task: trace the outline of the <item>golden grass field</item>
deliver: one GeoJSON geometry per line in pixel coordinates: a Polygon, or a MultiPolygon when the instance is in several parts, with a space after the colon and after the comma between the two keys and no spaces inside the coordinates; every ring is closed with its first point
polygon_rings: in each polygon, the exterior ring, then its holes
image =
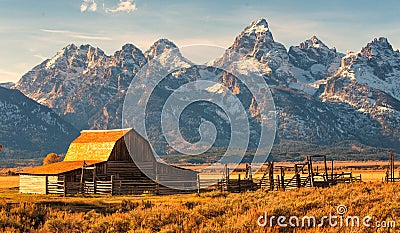
{"type": "Polygon", "coordinates": [[[0,232],[155,232],[276,232],[400,232],[400,183],[387,184],[380,181],[385,174],[385,170],[351,170],[355,175],[362,174],[364,183],[342,184],[328,188],[304,188],[286,191],[275,191],[269,192],[262,190],[243,193],[223,193],[215,191],[201,193],[199,197],[195,194],[181,194],[160,196],[152,195],[108,196],[91,195],[87,196],[78,195],[65,197],[53,195],[18,194],[18,176],[0,176],[0,232]],[[326,223],[321,227],[279,227],[275,221],[272,227],[268,226],[262,227],[257,224],[257,219],[266,212],[270,216],[296,216],[300,218],[304,216],[315,216],[318,220],[323,216],[337,213],[337,205],[346,205],[348,212],[343,216],[372,216],[372,223],[396,223],[389,228],[365,227],[361,223],[360,227],[331,227],[326,223]]]}
{"type": "Polygon", "coordinates": [[[0,176],[0,189],[5,189],[9,188],[18,187],[19,183],[19,177],[17,176],[0,176]]]}

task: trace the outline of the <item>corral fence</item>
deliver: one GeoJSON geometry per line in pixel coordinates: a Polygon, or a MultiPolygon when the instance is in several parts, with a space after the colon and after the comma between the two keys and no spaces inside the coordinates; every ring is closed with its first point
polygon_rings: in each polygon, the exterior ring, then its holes
{"type": "Polygon", "coordinates": [[[81,182],[65,182],[64,180],[56,181],[48,181],[46,187],[46,194],[58,194],[62,195],[73,194],[94,194],[117,195],[142,194],[146,193],[157,194],[170,194],[180,192],[178,193],[196,192],[197,189],[199,189],[199,183],[191,181],[164,181],[163,184],[178,185],[182,185],[183,189],[179,190],[173,189],[159,184],[151,180],[117,180],[112,178],[111,180],[107,181],[95,181],[91,182],[87,181],[81,182]]]}

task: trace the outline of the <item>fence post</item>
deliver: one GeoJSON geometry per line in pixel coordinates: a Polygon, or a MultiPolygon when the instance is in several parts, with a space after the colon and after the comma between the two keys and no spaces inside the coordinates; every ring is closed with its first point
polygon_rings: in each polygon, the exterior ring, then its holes
{"type": "Polygon", "coordinates": [[[63,187],[64,195],[63,193],[64,197],[65,197],[67,193],[66,177],[64,174],[63,177],[63,187]]]}
{"type": "Polygon", "coordinates": [[[158,168],[158,163],[156,163],[155,166],[155,178],[156,182],[155,191],[156,195],[159,195],[159,183],[158,168]]]}
{"type": "Polygon", "coordinates": [[[48,192],[48,177],[46,174],[45,179],[45,193],[47,196],[48,192]]]}
{"type": "Polygon", "coordinates": [[[277,175],[277,182],[278,186],[277,184],[277,190],[281,188],[280,185],[281,187],[280,177],[281,176],[277,175]]]}
{"type": "Polygon", "coordinates": [[[238,189],[240,194],[241,190],[241,186],[240,183],[241,179],[240,174],[238,174],[238,189]]]}
{"type": "Polygon", "coordinates": [[[198,172],[197,175],[196,179],[197,187],[197,195],[200,196],[200,176],[198,172]]]}
{"type": "Polygon", "coordinates": [[[93,193],[96,194],[96,165],[94,165],[93,174],[93,193]]]}
{"type": "Polygon", "coordinates": [[[394,153],[392,150],[390,153],[390,181],[393,182],[395,181],[395,175],[394,160],[394,153]]]}
{"type": "Polygon", "coordinates": [[[226,173],[227,171],[226,175],[227,174],[226,178],[227,176],[226,181],[226,188],[228,193],[229,191],[229,183],[230,181],[229,168],[226,168],[226,173]]]}
{"type": "Polygon", "coordinates": [[[295,169],[296,183],[297,188],[300,188],[301,187],[301,183],[299,171],[298,166],[299,165],[295,164],[295,169]]]}
{"type": "Polygon", "coordinates": [[[281,185],[283,190],[285,190],[285,181],[284,176],[285,176],[284,172],[284,168],[282,167],[281,167],[281,182],[282,184],[281,185]]]}
{"type": "Polygon", "coordinates": [[[269,172],[270,186],[270,190],[273,191],[274,189],[274,163],[273,161],[270,163],[269,170],[270,168],[269,172]]]}
{"type": "Polygon", "coordinates": [[[330,181],[329,180],[328,170],[327,161],[326,155],[324,155],[323,159],[324,157],[324,162],[325,176],[324,178],[326,178],[326,182],[330,181]]]}
{"type": "Polygon", "coordinates": [[[310,176],[311,180],[311,186],[314,187],[314,174],[313,169],[311,156],[307,156],[308,160],[307,158],[309,165],[309,174],[311,177],[310,176]]]}
{"type": "Polygon", "coordinates": [[[111,194],[113,197],[114,193],[114,175],[111,175],[111,194]]]}
{"type": "Polygon", "coordinates": [[[253,176],[252,171],[252,167],[250,163],[249,168],[250,177],[251,181],[253,177],[252,174],[253,176]]]}
{"type": "Polygon", "coordinates": [[[159,185],[158,174],[156,174],[156,184],[155,189],[156,195],[159,195],[159,185]]]}

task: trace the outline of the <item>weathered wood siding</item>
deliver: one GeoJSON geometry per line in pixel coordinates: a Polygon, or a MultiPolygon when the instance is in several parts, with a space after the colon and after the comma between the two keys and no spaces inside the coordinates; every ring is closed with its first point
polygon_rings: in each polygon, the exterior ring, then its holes
{"type": "Polygon", "coordinates": [[[140,134],[133,130],[132,130],[124,136],[124,144],[126,148],[130,148],[129,150],[131,158],[133,157],[136,165],[142,171],[150,178],[155,179],[156,161],[152,150],[150,145],[148,141],[143,138],[140,134]]]}
{"type": "Polygon", "coordinates": [[[135,157],[135,161],[148,162],[155,162],[155,159],[150,145],[149,142],[142,137],[136,131],[132,130],[130,132],[125,135],[126,143],[127,148],[130,148],[131,156],[135,157]]]}
{"type": "Polygon", "coordinates": [[[132,161],[132,159],[125,143],[125,139],[123,138],[121,138],[115,143],[114,147],[111,152],[109,158],[108,156],[108,161],[132,161]]]}
{"type": "MultiPolygon", "coordinates": [[[[116,143],[111,153],[108,161],[106,167],[106,173],[107,177],[114,176],[114,178],[118,179],[131,180],[148,179],[135,164],[128,150],[125,142],[125,138],[120,138],[116,143]]],[[[136,144],[135,148],[138,148],[137,144],[136,144]]],[[[136,143],[140,143],[139,141],[136,143]]],[[[131,137],[134,138],[136,137],[131,137]]]]}
{"type": "Polygon", "coordinates": [[[109,161],[107,164],[107,177],[112,176],[117,179],[133,180],[138,179],[148,179],[142,173],[136,165],[131,161],[109,161]]]}
{"type": "Polygon", "coordinates": [[[59,180],[59,176],[57,175],[48,175],[47,178],[48,182],[58,182],[59,180]]]}
{"type": "MultiPolygon", "coordinates": [[[[134,157],[134,162],[138,162],[141,163],[137,165],[146,175],[155,180],[164,181],[170,181],[174,184],[177,184],[176,187],[191,186],[193,182],[196,182],[197,177],[197,173],[193,171],[172,166],[163,163],[157,162],[150,145],[149,142],[139,135],[136,131],[132,130],[127,134],[125,135],[123,143],[121,145],[121,151],[125,148],[130,148],[131,155],[134,157]]],[[[128,150],[126,149],[127,151],[120,154],[125,155],[128,150]]]]}
{"type": "Polygon", "coordinates": [[[165,164],[161,163],[157,163],[157,180],[171,188],[184,189],[196,189],[197,174],[196,172],[189,170],[179,168],[165,164]]]}
{"type": "Polygon", "coordinates": [[[42,194],[46,194],[46,176],[44,175],[41,176],[37,175],[20,175],[20,193],[27,193],[42,194]]]}
{"type": "Polygon", "coordinates": [[[197,177],[197,173],[193,171],[179,168],[165,164],[161,163],[158,163],[157,167],[157,171],[159,179],[160,180],[182,181],[187,181],[192,180],[196,181],[197,177]]]}

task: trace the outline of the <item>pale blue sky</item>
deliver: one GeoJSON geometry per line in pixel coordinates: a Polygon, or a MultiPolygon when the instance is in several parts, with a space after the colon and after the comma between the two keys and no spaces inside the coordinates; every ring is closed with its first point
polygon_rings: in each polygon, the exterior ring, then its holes
{"type": "Polygon", "coordinates": [[[394,48],[400,48],[400,1],[339,0],[331,1],[312,0],[308,1],[203,1],[187,2],[189,1],[133,0],[83,0],[88,2],[82,6],[82,0],[0,0],[0,82],[16,81],[26,72],[46,58],[52,57],[56,52],[70,43],[81,44],[90,44],[104,50],[109,55],[127,43],[133,43],[144,51],[155,41],[160,38],[168,38],[180,46],[195,44],[213,44],[227,48],[244,27],[254,20],[262,17],[267,19],[275,39],[287,47],[298,44],[315,34],[329,46],[344,52],[348,50],[357,51],[375,37],[383,36],[388,38],[394,48]],[[95,8],[93,2],[97,3],[95,8]]]}

